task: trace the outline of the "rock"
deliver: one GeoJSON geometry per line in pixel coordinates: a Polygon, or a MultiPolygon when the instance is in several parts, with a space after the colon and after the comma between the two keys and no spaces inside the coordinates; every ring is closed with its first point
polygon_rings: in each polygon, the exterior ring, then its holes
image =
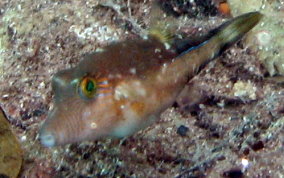
{"type": "Polygon", "coordinates": [[[19,143],[17,139],[10,129],[10,126],[1,109],[0,114],[0,175],[5,177],[16,178],[18,175],[21,168],[22,162],[22,151],[20,147],[19,143]]]}
{"type": "Polygon", "coordinates": [[[244,13],[252,11],[259,11],[264,14],[264,17],[260,23],[248,34],[246,39],[248,45],[255,50],[258,54],[260,59],[268,71],[271,76],[278,74],[284,76],[284,60],[282,56],[284,55],[284,44],[283,39],[284,29],[284,22],[283,18],[284,12],[284,3],[280,1],[273,0],[269,1],[265,1],[253,0],[249,1],[227,0],[231,8],[233,16],[237,16],[244,13]]]}

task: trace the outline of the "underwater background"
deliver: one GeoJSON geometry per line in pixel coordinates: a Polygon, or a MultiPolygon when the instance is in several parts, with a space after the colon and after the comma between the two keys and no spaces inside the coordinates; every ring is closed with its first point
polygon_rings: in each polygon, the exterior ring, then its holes
{"type": "Polygon", "coordinates": [[[146,0],[77,0],[37,0],[1,0],[0,5],[0,105],[3,112],[0,116],[0,177],[284,177],[284,92],[282,75],[284,74],[284,0],[176,0],[161,1],[163,10],[175,17],[178,25],[177,35],[199,37],[231,18],[251,11],[259,11],[264,14],[263,20],[242,40],[230,48],[216,60],[210,63],[188,83],[182,99],[172,107],[163,112],[160,120],[151,126],[123,140],[104,139],[52,148],[43,148],[38,139],[38,131],[52,105],[51,78],[57,71],[76,66],[82,55],[117,41],[139,38],[149,24],[149,14],[152,1],[146,0]]]}

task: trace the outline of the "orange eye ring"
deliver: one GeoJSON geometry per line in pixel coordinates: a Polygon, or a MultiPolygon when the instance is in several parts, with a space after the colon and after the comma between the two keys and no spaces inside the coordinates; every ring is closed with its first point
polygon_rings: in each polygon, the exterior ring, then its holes
{"type": "Polygon", "coordinates": [[[79,91],[80,95],[82,95],[84,97],[89,98],[93,98],[96,94],[97,88],[97,84],[94,78],[90,77],[85,77],[80,81],[79,86],[79,91]]]}

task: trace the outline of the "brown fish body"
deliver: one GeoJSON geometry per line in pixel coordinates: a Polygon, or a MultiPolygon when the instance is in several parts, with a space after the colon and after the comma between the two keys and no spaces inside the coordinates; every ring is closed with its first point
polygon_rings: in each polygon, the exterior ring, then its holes
{"type": "Polygon", "coordinates": [[[258,13],[252,13],[245,16],[239,17],[229,23],[223,27],[209,40],[198,46],[178,54],[174,48],[168,48],[167,45],[157,38],[149,36],[147,39],[139,39],[116,43],[106,47],[100,51],[89,55],[86,55],[79,65],[74,68],[59,72],[53,77],[53,89],[55,93],[55,99],[54,108],[49,115],[49,117],[41,129],[40,136],[41,142],[46,146],[60,145],[85,140],[92,140],[107,136],[116,137],[122,137],[130,135],[154,122],[159,117],[160,113],[173,104],[176,98],[187,82],[189,78],[193,76],[198,69],[216,56],[226,45],[234,42],[255,25],[262,16],[258,13]]]}

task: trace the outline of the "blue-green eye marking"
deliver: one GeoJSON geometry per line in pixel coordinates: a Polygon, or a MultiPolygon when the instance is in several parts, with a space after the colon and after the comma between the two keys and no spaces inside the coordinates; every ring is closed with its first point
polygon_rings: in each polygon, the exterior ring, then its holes
{"type": "Polygon", "coordinates": [[[95,89],[95,85],[93,81],[89,80],[86,85],[86,88],[87,92],[91,92],[95,89]]]}
{"type": "Polygon", "coordinates": [[[79,87],[80,94],[84,96],[82,97],[93,98],[95,96],[97,89],[97,85],[95,79],[90,77],[84,77],[81,81],[79,87]]]}

